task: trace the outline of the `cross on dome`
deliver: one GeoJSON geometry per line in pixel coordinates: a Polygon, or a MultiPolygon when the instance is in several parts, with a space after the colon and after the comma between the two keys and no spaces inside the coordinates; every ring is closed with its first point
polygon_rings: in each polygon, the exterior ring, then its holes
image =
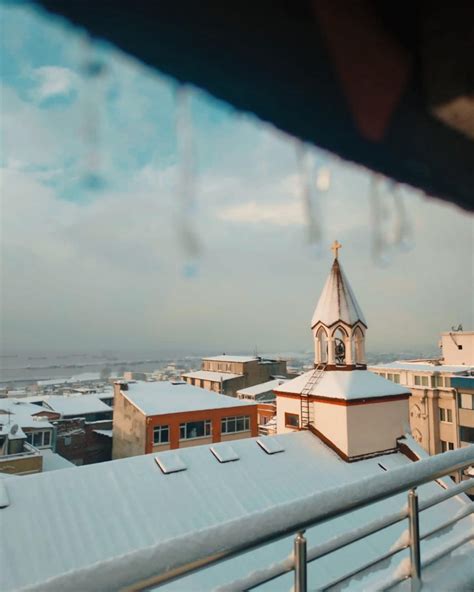
{"type": "Polygon", "coordinates": [[[336,240],[332,243],[331,249],[334,253],[335,259],[338,259],[338,252],[341,247],[342,249],[342,245],[336,240]]]}

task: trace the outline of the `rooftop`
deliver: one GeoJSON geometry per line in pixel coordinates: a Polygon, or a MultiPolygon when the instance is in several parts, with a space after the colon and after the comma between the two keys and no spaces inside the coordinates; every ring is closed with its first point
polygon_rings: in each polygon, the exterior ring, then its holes
{"type": "MultiPolygon", "coordinates": [[[[377,375],[372,372],[366,370],[344,371],[335,370],[324,372],[321,378],[312,388],[309,394],[329,398],[348,400],[354,400],[380,397],[404,394],[410,394],[410,391],[402,385],[396,384],[377,375]]],[[[293,379],[286,382],[277,388],[277,392],[293,394],[301,394],[315,370],[311,370],[293,379]]]]}
{"type": "Polygon", "coordinates": [[[53,471],[68,468],[74,468],[77,466],[65,458],[49,449],[40,450],[41,455],[43,458],[43,472],[53,471]]]}
{"type": "MultiPolygon", "coordinates": [[[[48,409],[60,414],[63,417],[79,417],[82,415],[109,412],[113,411],[111,407],[100,400],[98,396],[92,394],[82,395],[78,394],[76,395],[46,395],[32,398],[32,400],[41,401],[43,405],[43,410],[48,409]]],[[[40,410],[41,409],[37,404],[35,407],[40,410]]]]}
{"type": "Polygon", "coordinates": [[[367,322],[357,301],[347,278],[337,258],[336,258],[331,269],[329,276],[324,286],[320,297],[312,318],[311,327],[314,327],[319,321],[329,327],[338,321],[342,321],[349,325],[353,325],[359,321],[367,327],[367,322]]]}
{"type": "Polygon", "coordinates": [[[276,379],[262,383],[242,389],[238,390],[236,394],[243,395],[256,395],[272,391],[281,385],[288,381],[286,379],[276,379]]]}
{"type": "Polygon", "coordinates": [[[224,382],[233,379],[242,377],[244,375],[238,374],[228,373],[199,370],[200,371],[189,372],[182,375],[184,377],[186,377],[203,380],[207,380],[213,382],[224,382]]]}
{"type": "Polygon", "coordinates": [[[388,363],[380,363],[375,365],[371,365],[370,368],[376,370],[383,369],[407,371],[418,372],[443,373],[464,373],[474,368],[464,365],[450,365],[438,364],[429,360],[419,361],[402,360],[388,363]]]}
{"type": "MultiPolygon", "coordinates": [[[[90,589],[120,589],[161,569],[175,556],[186,557],[206,536],[223,549],[238,542],[241,536],[239,524],[251,520],[257,529],[274,527],[274,523],[298,518],[290,511],[294,502],[301,502],[320,492],[338,491],[341,486],[360,483],[367,477],[395,474],[413,463],[400,452],[349,464],[344,462],[308,431],[303,431],[262,440],[282,451],[275,454],[266,453],[254,438],[235,441],[223,453],[213,454],[211,450],[223,445],[206,445],[35,475],[4,479],[3,486],[10,505],[0,510],[1,527],[9,535],[1,544],[5,567],[2,573],[4,592],[39,586],[52,592],[57,590],[90,589]],[[181,471],[165,474],[154,459],[159,459],[162,466],[181,471]],[[233,462],[219,462],[219,458],[232,458],[233,462]]],[[[349,571],[387,551],[406,534],[406,522],[400,522],[317,560],[308,565],[311,585],[319,589],[341,573],[341,565],[349,571]]],[[[292,548],[292,538],[285,538],[170,584],[164,588],[205,590],[222,586],[256,569],[287,557],[292,548]]],[[[374,517],[373,505],[327,521],[307,530],[308,545],[321,543],[351,528],[361,527],[374,517]]],[[[466,507],[466,497],[459,495],[420,513],[421,532],[430,530],[466,507]]],[[[451,527],[422,542],[422,555],[427,556],[456,537],[473,530],[473,516],[467,516],[451,527]]],[[[357,580],[362,589],[368,589],[395,570],[409,553],[406,549],[371,570],[363,572],[357,580]]],[[[406,494],[401,494],[377,503],[377,517],[399,511],[406,506],[406,494]]],[[[443,490],[439,484],[433,482],[417,488],[421,500],[443,490]]],[[[288,574],[270,583],[269,590],[290,589],[293,574],[288,574]]]]}
{"type": "Polygon", "coordinates": [[[208,357],[204,357],[203,360],[210,361],[227,362],[231,363],[232,362],[242,363],[254,361],[260,359],[256,356],[239,356],[223,354],[219,356],[208,357]]]}
{"type": "Polygon", "coordinates": [[[202,410],[254,405],[252,402],[242,401],[235,398],[213,392],[181,382],[174,383],[166,381],[149,383],[145,382],[128,382],[128,390],[122,390],[123,395],[146,415],[157,415],[202,410]]]}
{"type": "Polygon", "coordinates": [[[52,427],[47,418],[40,415],[45,409],[31,403],[27,402],[23,399],[19,400],[11,399],[0,399],[0,434],[9,432],[11,426],[16,424],[21,428],[32,428],[36,429],[52,427]]]}

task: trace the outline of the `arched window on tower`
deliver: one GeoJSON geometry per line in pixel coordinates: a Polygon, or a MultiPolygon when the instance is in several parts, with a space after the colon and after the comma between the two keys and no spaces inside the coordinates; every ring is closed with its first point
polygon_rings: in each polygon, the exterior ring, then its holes
{"type": "Polygon", "coordinates": [[[328,363],[328,336],[326,330],[322,327],[320,327],[316,334],[316,361],[320,363],[328,363]]]}
{"type": "Polygon", "coordinates": [[[364,337],[363,333],[359,326],[354,331],[352,339],[353,349],[353,359],[356,364],[365,364],[365,358],[364,337]]]}
{"type": "Polygon", "coordinates": [[[346,347],[347,333],[339,326],[333,333],[335,361],[336,365],[346,365],[346,347]]]}

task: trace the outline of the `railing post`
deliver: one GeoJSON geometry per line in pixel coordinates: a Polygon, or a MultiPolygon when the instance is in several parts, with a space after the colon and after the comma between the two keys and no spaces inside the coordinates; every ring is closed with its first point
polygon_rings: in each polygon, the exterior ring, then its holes
{"type": "Polygon", "coordinates": [[[411,591],[413,592],[418,592],[421,588],[421,566],[420,549],[419,526],[418,496],[415,487],[408,492],[408,513],[409,525],[410,547],[410,561],[411,591]]]}
{"type": "Polygon", "coordinates": [[[294,541],[294,570],[295,574],[294,583],[294,592],[307,592],[307,542],[303,531],[301,531],[296,534],[294,541]]]}

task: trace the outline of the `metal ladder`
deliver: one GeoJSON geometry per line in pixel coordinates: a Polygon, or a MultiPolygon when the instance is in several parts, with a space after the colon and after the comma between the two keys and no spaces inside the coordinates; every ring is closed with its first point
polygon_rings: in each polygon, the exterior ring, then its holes
{"type": "Polygon", "coordinates": [[[310,413],[309,396],[311,393],[313,388],[319,381],[322,377],[324,373],[326,367],[326,363],[319,363],[315,368],[301,392],[301,407],[300,411],[301,423],[301,429],[307,429],[310,422],[310,413]]]}

